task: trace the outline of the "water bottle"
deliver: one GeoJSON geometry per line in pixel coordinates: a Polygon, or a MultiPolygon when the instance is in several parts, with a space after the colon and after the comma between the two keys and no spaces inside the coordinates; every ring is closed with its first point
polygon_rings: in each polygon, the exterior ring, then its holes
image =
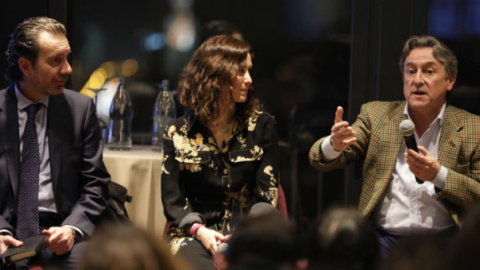
{"type": "Polygon", "coordinates": [[[127,91],[124,86],[124,82],[122,78],[120,78],[118,87],[112,101],[109,113],[110,122],[108,136],[107,147],[112,150],[130,150],[132,146],[131,125],[132,118],[133,112],[131,99],[127,91]]]}
{"type": "Polygon", "coordinates": [[[152,146],[153,151],[161,152],[163,149],[163,133],[167,126],[172,123],[176,116],[176,107],[174,99],[174,95],[173,91],[169,91],[169,84],[168,80],[163,80],[161,86],[161,90],[158,95],[155,104],[153,114],[153,123],[152,146]]]}

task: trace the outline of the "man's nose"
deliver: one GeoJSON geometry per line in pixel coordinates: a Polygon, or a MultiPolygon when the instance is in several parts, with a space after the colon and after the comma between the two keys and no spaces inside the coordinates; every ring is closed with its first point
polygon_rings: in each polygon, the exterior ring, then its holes
{"type": "Polygon", "coordinates": [[[424,82],[424,76],[423,72],[419,70],[419,71],[416,72],[414,79],[414,83],[416,84],[420,84],[424,82]]]}
{"type": "Polygon", "coordinates": [[[70,75],[72,73],[72,69],[71,66],[68,61],[65,61],[64,65],[62,66],[61,73],[63,74],[70,75]]]}

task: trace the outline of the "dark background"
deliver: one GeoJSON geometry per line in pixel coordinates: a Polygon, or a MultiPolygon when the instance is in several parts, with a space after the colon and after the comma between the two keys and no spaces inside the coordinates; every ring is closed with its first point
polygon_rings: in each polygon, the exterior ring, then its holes
{"type": "MultiPolygon", "coordinates": [[[[336,106],[341,105],[346,109],[345,118],[353,123],[362,103],[372,100],[384,100],[403,99],[401,78],[397,64],[403,42],[412,34],[434,34],[449,45],[459,58],[459,75],[451,103],[478,114],[478,81],[480,54],[478,38],[480,34],[480,2],[464,0],[356,0],[252,0],[236,1],[214,0],[139,0],[135,1],[119,0],[26,0],[26,1],[0,1],[0,51],[5,52],[9,34],[18,23],[30,16],[50,16],[66,24],[72,52],[71,61],[74,70],[68,87],[78,91],[84,90],[91,74],[105,63],[113,63],[117,68],[116,76],[121,76],[120,67],[125,60],[133,59],[139,67],[133,75],[126,77],[126,87],[132,96],[134,109],[133,131],[135,143],[150,143],[151,116],[158,83],[167,78],[175,90],[179,74],[202,38],[205,23],[214,20],[226,20],[236,25],[243,33],[244,38],[252,45],[254,53],[253,79],[255,88],[266,110],[277,118],[282,150],[282,184],[285,188],[290,216],[304,225],[333,204],[356,204],[360,185],[360,164],[353,164],[347,170],[324,174],[313,170],[308,163],[308,150],[316,139],[328,134],[333,121],[336,106]],[[195,37],[191,48],[185,51],[177,50],[165,44],[171,19],[182,17],[194,28],[195,37]]],[[[4,68],[0,68],[0,87],[8,86],[4,78],[4,68]]],[[[6,67],[5,58],[0,56],[0,67],[6,67]]]]}

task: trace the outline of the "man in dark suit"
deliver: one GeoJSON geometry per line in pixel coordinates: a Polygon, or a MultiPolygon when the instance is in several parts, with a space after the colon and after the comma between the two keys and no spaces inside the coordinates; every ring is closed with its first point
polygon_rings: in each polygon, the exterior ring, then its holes
{"type": "Polygon", "coordinates": [[[73,267],[86,245],[85,239],[93,233],[95,225],[108,202],[108,184],[110,177],[102,161],[103,146],[93,103],[91,99],[73,91],[63,89],[72,71],[68,61],[70,50],[65,28],[61,23],[47,17],[34,17],[26,20],[17,26],[12,35],[7,52],[8,63],[7,78],[11,83],[9,87],[0,91],[0,252],[2,253],[10,246],[18,246],[22,244],[21,240],[29,235],[42,233],[50,235],[48,243],[49,248],[42,251],[40,255],[30,260],[21,261],[23,267],[33,263],[56,263],[63,269],[73,267]],[[34,207],[33,212],[38,211],[27,223],[34,221],[39,226],[25,235],[24,206],[21,206],[22,196],[26,191],[22,182],[30,168],[24,169],[21,165],[31,159],[23,154],[32,147],[24,141],[26,136],[29,116],[27,109],[33,104],[40,104],[34,118],[35,126],[29,130],[36,130],[38,145],[37,163],[35,177],[37,185],[34,198],[39,207],[34,207]]]}
{"type": "Polygon", "coordinates": [[[330,136],[321,139],[312,146],[309,157],[311,165],[317,169],[326,171],[345,167],[351,160],[363,160],[363,182],[359,202],[359,210],[374,221],[378,227],[380,248],[383,255],[400,239],[405,237],[429,234],[452,235],[461,223],[464,212],[480,198],[480,141],[478,137],[480,130],[480,117],[447,104],[447,95],[452,90],[457,77],[457,59],[449,48],[432,36],[412,36],[405,44],[399,63],[404,82],[403,89],[405,101],[380,102],[376,101],[365,104],[352,127],[348,122],[342,120],[343,109],[338,107],[330,136]],[[406,148],[398,125],[405,119],[410,119],[414,124],[414,133],[418,146],[419,153],[406,148]],[[424,181],[417,183],[416,178],[424,181]]]}

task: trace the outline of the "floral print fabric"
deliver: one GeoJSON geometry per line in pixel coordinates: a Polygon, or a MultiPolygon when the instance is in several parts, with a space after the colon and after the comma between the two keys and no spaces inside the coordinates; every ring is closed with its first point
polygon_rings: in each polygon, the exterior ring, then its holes
{"type": "Polygon", "coordinates": [[[166,217],[170,225],[169,235],[172,239],[171,243],[180,243],[184,241],[191,241],[191,237],[184,231],[194,222],[204,223],[208,227],[224,234],[230,234],[236,219],[247,214],[254,203],[264,202],[276,205],[278,195],[279,167],[279,158],[278,139],[275,118],[267,113],[258,111],[244,122],[237,121],[230,125],[224,137],[224,142],[222,146],[217,145],[211,132],[193,116],[185,116],[178,119],[167,129],[164,135],[164,162],[162,166],[162,200],[166,217]]]}

